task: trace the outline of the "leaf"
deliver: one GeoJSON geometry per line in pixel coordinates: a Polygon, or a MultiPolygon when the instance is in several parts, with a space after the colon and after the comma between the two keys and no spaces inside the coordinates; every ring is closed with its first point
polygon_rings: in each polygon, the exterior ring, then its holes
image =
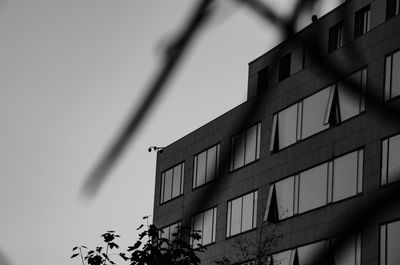
{"type": "Polygon", "coordinates": [[[115,233],[115,231],[111,230],[109,231],[106,232],[108,233],[115,233]]]}
{"type": "Polygon", "coordinates": [[[74,251],[79,247],[75,247],[71,250],[74,251]]]}
{"type": "Polygon", "coordinates": [[[141,224],[137,229],[138,230],[140,230],[144,225],[145,224],[141,224]]]}
{"type": "Polygon", "coordinates": [[[119,256],[125,260],[126,262],[128,259],[128,257],[126,257],[125,253],[119,253],[119,256]]]}
{"type": "Polygon", "coordinates": [[[76,253],[72,255],[71,258],[71,259],[79,255],[80,254],[76,253]]]}
{"type": "Polygon", "coordinates": [[[118,249],[119,247],[116,243],[113,242],[109,243],[110,250],[111,249],[115,248],[114,247],[118,249]]]}
{"type": "Polygon", "coordinates": [[[83,245],[80,247],[87,249],[87,247],[83,245]]]}

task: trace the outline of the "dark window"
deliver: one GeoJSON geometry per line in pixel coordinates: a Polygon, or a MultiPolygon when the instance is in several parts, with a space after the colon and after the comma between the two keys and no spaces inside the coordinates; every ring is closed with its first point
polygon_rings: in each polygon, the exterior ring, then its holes
{"type": "Polygon", "coordinates": [[[163,203],[172,199],[179,196],[179,195],[183,194],[183,189],[184,169],[184,162],[180,164],[163,172],[161,176],[161,197],[160,202],[163,203]]]}
{"type": "Polygon", "coordinates": [[[387,0],[386,18],[388,20],[393,17],[399,15],[399,12],[400,0],[387,0]]]}
{"type": "Polygon", "coordinates": [[[385,58],[385,83],[384,87],[385,93],[385,100],[387,100],[391,99],[400,95],[400,75],[397,73],[400,73],[400,51],[397,52],[390,55],[385,58]]]}
{"type": "Polygon", "coordinates": [[[260,158],[260,143],[261,127],[261,123],[258,123],[245,131],[238,134],[232,137],[231,138],[231,152],[230,171],[240,168],[260,158]]]}
{"type": "Polygon", "coordinates": [[[256,227],[257,219],[257,212],[258,190],[253,192],[245,195],[235,199],[228,202],[227,217],[227,237],[233,236],[233,235],[250,230],[256,227]]]}
{"type": "Polygon", "coordinates": [[[329,38],[328,51],[329,53],[343,46],[343,28],[342,23],[339,23],[329,29],[329,38]]]}
{"type": "Polygon", "coordinates": [[[219,168],[219,163],[220,145],[218,144],[202,152],[194,157],[194,161],[193,188],[201,186],[207,183],[215,178],[218,172],[219,168]]]}
{"type": "Polygon", "coordinates": [[[354,33],[354,38],[356,38],[366,33],[370,30],[370,7],[369,5],[356,12],[355,16],[354,33]]]}
{"type": "Polygon", "coordinates": [[[288,54],[280,58],[279,65],[279,81],[281,81],[285,79],[290,76],[291,60],[291,53],[288,54]]]}
{"type": "Polygon", "coordinates": [[[258,72],[257,83],[257,93],[261,93],[263,91],[267,89],[269,80],[269,69],[270,68],[266,67],[262,69],[258,72]]]}

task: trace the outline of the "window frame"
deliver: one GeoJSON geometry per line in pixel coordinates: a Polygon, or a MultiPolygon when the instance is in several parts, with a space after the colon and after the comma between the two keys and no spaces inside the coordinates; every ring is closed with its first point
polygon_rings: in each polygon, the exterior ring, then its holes
{"type": "Polygon", "coordinates": [[[278,73],[278,82],[280,82],[290,77],[291,75],[292,60],[292,56],[291,52],[288,53],[279,58],[278,73]]]}
{"type": "MultiPolygon", "coordinates": [[[[298,249],[304,247],[315,244],[320,243],[324,243],[328,246],[327,247],[328,254],[333,256],[336,254],[331,252],[330,245],[334,240],[339,239],[345,235],[341,235],[337,236],[338,235],[335,236],[325,237],[305,243],[289,248],[273,252],[268,256],[276,255],[284,252],[291,251],[291,257],[293,257],[298,254],[297,253],[298,249]]],[[[354,243],[355,247],[354,249],[355,259],[355,264],[353,265],[361,265],[362,263],[362,234],[359,230],[358,232],[351,234],[354,239],[354,243]]],[[[294,264],[294,258],[291,263],[289,264],[294,264]]]]}
{"type": "Polygon", "coordinates": [[[364,169],[365,147],[363,146],[342,154],[328,160],[306,168],[300,171],[298,171],[285,177],[270,183],[264,217],[263,218],[263,222],[277,223],[281,221],[295,217],[342,201],[350,199],[363,194],[364,176],[364,169]],[[326,179],[327,177],[325,202],[323,205],[303,211],[300,211],[300,174],[323,165],[327,163],[327,172],[326,179]],[[334,197],[334,182],[335,176],[334,169],[334,161],[352,153],[356,153],[357,156],[356,161],[357,165],[355,189],[356,191],[354,195],[335,200],[334,197]],[[277,199],[278,197],[273,198],[275,191],[275,196],[277,196],[275,185],[278,183],[291,178],[294,178],[293,189],[293,196],[292,205],[293,211],[292,215],[281,218],[279,215],[279,207],[277,199]],[[271,213],[273,220],[268,220],[270,215],[270,211],[278,211],[271,213]],[[361,161],[363,165],[359,165],[361,161]],[[271,204],[276,202],[276,205],[271,204]]]}
{"type": "MultiPolygon", "coordinates": [[[[190,221],[191,219],[190,225],[191,223],[191,231],[194,231],[194,222],[195,218],[199,215],[202,215],[202,229],[199,233],[201,236],[200,241],[201,239],[201,245],[206,246],[217,243],[216,242],[216,234],[217,228],[216,230],[217,223],[218,205],[209,208],[203,211],[197,213],[191,216],[190,221]],[[213,209],[212,218],[212,225],[211,238],[212,238],[210,243],[203,244],[204,236],[203,238],[204,220],[204,213],[208,211],[213,209]]],[[[194,244],[196,240],[192,238],[190,244],[191,242],[192,247],[195,247],[194,244]]]]}
{"type": "Polygon", "coordinates": [[[354,39],[356,39],[364,35],[370,31],[371,29],[371,8],[370,3],[362,8],[355,12],[354,27],[354,39]]]}
{"type": "Polygon", "coordinates": [[[262,122],[258,121],[245,129],[241,131],[236,133],[230,137],[230,150],[229,169],[229,173],[230,173],[234,172],[254,163],[259,160],[260,160],[261,154],[261,134],[262,122]],[[246,164],[246,151],[247,137],[247,133],[252,127],[256,127],[256,140],[255,159],[251,161],[246,164]],[[239,166],[235,168],[235,164],[236,146],[235,138],[236,138],[242,134],[244,134],[243,153],[243,165],[239,166]]]}
{"type": "Polygon", "coordinates": [[[215,144],[205,149],[204,149],[193,156],[193,165],[192,186],[192,190],[195,190],[211,182],[217,178],[218,176],[219,171],[220,167],[220,161],[221,143],[219,142],[215,144]],[[196,187],[197,178],[198,180],[197,173],[198,162],[196,162],[196,158],[201,154],[203,153],[206,152],[206,165],[205,170],[206,170],[205,175],[205,181],[204,183],[197,186],[196,187]],[[214,178],[210,179],[207,182],[207,176],[208,154],[207,152],[214,147],[216,147],[216,157],[215,174],[214,178]]]}
{"type": "Polygon", "coordinates": [[[400,13],[400,0],[387,0],[386,3],[386,21],[387,21],[399,15],[400,13]],[[390,1],[390,4],[394,6],[391,6],[389,4],[390,1]],[[393,8],[390,8],[391,7],[393,8]]]}
{"type": "Polygon", "coordinates": [[[388,250],[387,252],[388,240],[388,227],[387,227],[389,224],[398,223],[400,227],[400,218],[394,218],[383,222],[379,224],[379,259],[379,265],[387,265],[387,258],[388,250]],[[382,232],[384,232],[384,250],[382,247],[382,232]],[[385,256],[382,256],[382,255],[384,251],[385,256]],[[383,261],[382,263],[382,259],[384,259],[383,261]]]}
{"type": "MultiPolygon", "coordinates": [[[[177,228],[178,230],[178,238],[179,236],[179,232],[180,232],[179,230],[182,226],[182,220],[177,220],[179,221],[174,222],[169,225],[164,226],[161,228],[159,229],[161,230],[165,230],[164,229],[168,228],[169,229],[168,231],[168,235],[169,233],[167,240],[171,243],[172,240],[171,235],[172,237],[171,232],[171,227],[178,224],[177,228]]],[[[160,238],[166,238],[161,235],[165,232],[163,231],[162,232],[160,235],[160,238]]]]}
{"type": "Polygon", "coordinates": [[[257,72],[257,94],[260,94],[267,90],[269,86],[270,76],[269,66],[265,66],[257,72]]]}
{"type": "Polygon", "coordinates": [[[343,47],[344,43],[343,34],[343,21],[341,21],[329,28],[328,47],[328,53],[331,53],[340,48],[343,47]],[[340,40],[337,42],[335,41],[340,40]]]}
{"type": "MultiPolygon", "coordinates": [[[[271,154],[277,153],[289,147],[325,131],[340,125],[348,121],[353,119],[366,112],[366,94],[368,87],[368,65],[364,65],[366,66],[361,67],[347,75],[343,78],[327,85],[317,91],[312,93],[277,111],[272,114],[272,124],[269,150],[271,154]],[[352,76],[360,71],[361,78],[360,79],[361,81],[360,88],[363,89],[363,94],[358,98],[359,102],[358,104],[359,112],[355,115],[345,119],[340,119],[337,124],[330,124],[325,118],[324,124],[329,123],[328,127],[315,133],[307,136],[308,137],[303,137],[302,133],[303,129],[302,127],[303,115],[303,102],[307,99],[324,90],[329,89],[335,93],[339,93],[339,84],[352,76]],[[279,148],[279,143],[280,142],[276,143],[278,121],[279,112],[280,113],[296,105],[297,105],[296,128],[296,138],[295,142],[286,146],[279,148]],[[365,85],[363,78],[365,70],[365,85]]],[[[330,94],[326,108],[325,112],[331,112],[332,104],[331,96],[330,94]]],[[[339,112],[341,107],[338,107],[339,112]]]]}
{"type": "MultiPolygon", "coordinates": [[[[383,86],[383,101],[385,102],[389,102],[396,99],[400,97],[400,93],[397,95],[393,97],[392,95],[393,75],[393,56],[398,53],[399,53],[398,57],[399,56],[400,57],[400,49],[397,49],[389,53],[387,53],[384,57],[384,67],[383,86]],[[390,82],[389,86],[389,90],[387,93],[386,87],[387,83],[386,82],[386,76],[387,66],[386,61],[389,56],[390,58],[390,78],[389,82],[390,82]],[[388,92],[388,97],[387,95],[388,92]]],[[[400,58],[399,59],[399,65],[400,63],[400,58]]],[[[399,85],[400,87],[400,82],[399,85]]]]}
{"type": "Polygon", "coordinates": [[[182,196],[184,191],[184,185],[185,165],[185,160],[181,161],[183,162],[178,163],[171,167],[161,172],[160,185],[160,205],[162,205],[166,203],[182,196]],[[179,165],[181,165],[180,187],[179,191],[179,195],[172,197],[173,193],[173,185],[174,173],[173,175],[174,168],[178,166],[179,165]],[[171,192],[171,198],[164,200],[165,192],[165,173],[169,171],[170,170],[172,170],[171,192]]]}
{"type": "Polygon", "coordinates": [[[250,232],[256,229],[257,229],[258,213],[258,205],[259,207],[258,198],[259,200],[258,193],[258,189],[256,189],[238,196],[227,201],[226,222],[226,230],[225,237],[226,239],[231,238],[244,233],[250,232]],[[252,229],[242,230],[243,218],[243,198],[249,194],[253,194],[252,216],[252,229]],[[232,202],[238,199],[241,198],[240,223],[240,232],[233,234],[232,233],[232,202]]]}
{"type": "Polygon", "coordinates": [[[400,181],[400,177],[396,180],[392,181],[389,182],[389,157],[390,153],[389,152],[390,138],[399,137],[400,139],[400,132],[396,132],[389,135],[381,139],[381,150],[380,155],[381,153],[380,160],[380,186],[381,188],[392,184],[397,183],[400,181]],[[386,162],[385,169],[385,176],[383,176],[384,166],[384,142],[387,141],[386,154],[386,159],[385,157],[386,162]]]}

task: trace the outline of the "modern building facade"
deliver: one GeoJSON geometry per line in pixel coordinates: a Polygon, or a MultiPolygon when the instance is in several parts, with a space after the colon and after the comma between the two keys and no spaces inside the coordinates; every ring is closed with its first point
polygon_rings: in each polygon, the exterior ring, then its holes
{"type": "MultiPolygon", "coordinates": [[[[366,205],[378,195],[398,188],[400,177],[400,122],[381,110],[383,106],[393,109],[400,106],[400,0],[354,0],[345,2],[292,37],[250,63],[248,79],[248,100],[242,104],[168,146],[157,157],[155,196],[153,222],[164,229],[164,236],[170,237],[179,225],[185,225],[201,231],[202,238],[199,242],[209,248],[201,256],[203,264],[210,264],[224,256],[233,257],[232,244],[237,237],[256,238],[262,226],[278,225],[282,237],[271,253],[272,260],[284,265],[313,263],[311,252],[318,250],[328,251],[332,242],[341,236],[341,230],[337,228],[358,217],[359,205],[366,205]]],[[[360,220],[360,229],[352,234],[344,247],[345,251],[330,253],[335,265],[400,265],[400,197],[392,197],[389,204],[370,210],[376,212],[365,220],[360,220]]]]}

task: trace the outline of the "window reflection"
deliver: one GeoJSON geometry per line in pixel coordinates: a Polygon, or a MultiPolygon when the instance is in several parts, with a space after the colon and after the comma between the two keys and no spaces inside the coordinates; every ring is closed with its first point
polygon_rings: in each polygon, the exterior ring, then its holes
{"type": "Polygon", "coordinates": [[[183,186],[184,166],[184,162],[168,170],[163,172],[161,175],[161,195],[160,202],[163,203],[176,197],[182,194],[183,192],[183,186]]]}
{"type": "Polygon", "coordinates": [[[319,242],[307,245],[297,248],[297,250],[299,265],[318,265],[323,263],[323,260],[328,251],[328,241],[321,241],[319,242]]]}
{"type": "Polygon", "coordinates": [[[354,196],[362,191],[363,161],[363,148],[341,156],[329,161],[279,181],[270,186],[267,203],[267,207],[264,218],[265,221],[276,222],[285,218],[317,208],[326,204],[354,196]]]}
{"type": "Polygon", "coordinates": [[[381,251],[380,264],[383,265],[398,265],[400,260],[399,243],[400,245],[400,221],[395,221],[397,222],[392,222],[381,226],[380,247],[381,251]]]}
{"type": "Polygon", "coordinates": [[[295,265],[317,265],[324,264],[347,265],[361,265],[361,237],[359,233],[358,234],[351,236],[347,239],[333,251],[331,247],[332,242],[338,241],[338,238],[329,239],[320,241],[295,248],[277,253],[273,254],[269,260],[268,264],[295,265]]]}
{"type": "Polygon", "coordinates": [[[193,188],[198,187],[214,179],[219,169],[219,159],[220,145],[218,144],[199,154],[194,157],[194,163],[193,188]]]}
{"type": "Polygon", "coordinates": [[[382,154],[381,181],[382,185],[384,185],[396,181],[400,180],[400,163],[398,162],[400,155],[400,135],[396,135],[384,140],[382,143],[382,154]]]}
{"type": "Polygon", "coordinates": [[[230,171],[240,168],[260,158],[260,141],[261,127],[261,123],[259,123],[249,128],[245,131],[235,135],[231,139],[231,147],[232,153],[231,151],[230,171]]]}
{"type": "Polygon", "coordinates": [[[292,177],[283,180],[275,184],[277,200],[278,208],[278,214],[281,219],[292,216],[293,215],[294,203],[294,177],[292,177]]]}
{"type": "Polygon", "coordinates": [[[192,240],[192,245],[195,247],[199,244],[205,245],[208,244],[215,242],[216,222],[217,207],[213,207],[215,208],[210,209],[199,214],[193,217],[192,218],[192,229],[200,234],[201,238],[197,240],[193,239],[192,240]]]}
{"type": "Polygon", "coordinates": [[[303,212],[325,205],[327,201],[327,163],[321,165],[300,173],[299,190],[299,212],[303,212]]]}
{"type": "Polygon", "coordinates": [[[243,232],[250,230],[256,227],[257,213],[257,209],[258,191],[253,192],[228,202],[227,231],[227,237],[243,232]]]}
{"type": "Polygon", "coordinates": [[[385,58],[385,87],[384,85],[385,93],[385,100],[387,100],[391,99],[400,95],[400,75],[397,73],[400,73],[400,51],[397,52],[390,55],[385,58]]]}
{"type": "Polygon", "coordinates": [[[170,240],[168,241],[173,241],[178,235],[181,224],[181,222],[180,221],[165,227],[161,229],[161,237],[170,240]]]}
{"type": "Polygon", "coordinates": [[[333,170],[334,174],[333,181],[333,201],[337,201],[354,195],[357,193],[358,168],[358,152],[354,152],[349,154],[348,154],[334,160],[334,165],[333,170]]]}
{"type": "Polygon", "coordinates": [[[303,116],[302,125],[302,139],[310,136],[329,127],[329,125],[324,123],[325,115],[328,103],[329,95],[329,89],[324,89],[319,92],[303,100],[303,113],[302,118],[303,116]]]}
{"type": "Polygon", "coordinates": [[[273,121],[270,145],[270,151],[275,152],[308,137],[346,120],[359,114],[365,110],[365,97],[367,82],[367,69],[365,68],[352,74],[343,81],[333,84],[277,113],[273,117],[273,121]],[[349,86],[355,84],[355,88],[349,86]]]}

